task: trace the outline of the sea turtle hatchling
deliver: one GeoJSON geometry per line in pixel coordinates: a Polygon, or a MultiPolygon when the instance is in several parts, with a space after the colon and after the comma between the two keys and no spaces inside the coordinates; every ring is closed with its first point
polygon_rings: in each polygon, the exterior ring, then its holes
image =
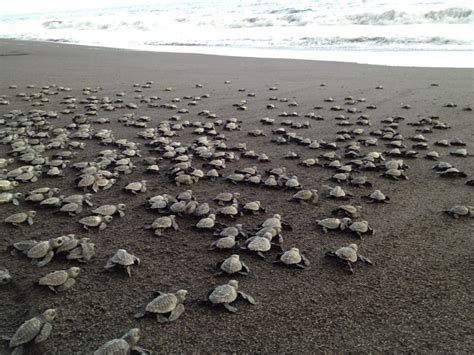
{"type": "Polygon", "coordinates": [[[390,200],[391,199],[379,190],[375,190],[371,194],[362,197],[369,199],[368,203],[389,203],[390,200]]]}
{"type": "Polygon", "coordinates": [[[295,201],[300,203],[309,202],[314,203],[312,204],[317,204],[319,200],[319,195],[317,190],[313,189],[314,190],[300,190],[294,194],[291,198],[288,199],[288,201],[295,201]]]}
{"type": "Polygon", "coordinates": [[[206,230],[212,229],[215,227],[216,219],[216,215],[214,214],[210,214],[209,216],[202,218],[201,218],[195,226],[198,229],[208,229],[206,230]]]}
{"type": "Polygon", "coordinates": [[[241,209],[243,213],[247,212],[249,213],[256,214],[261,211],[266,212],[266,210],[262,205],[261,207],[261,202],[257,200],[258,201],[254,201],[246,203],[241,207],[241,209]]]}
{"type": "Polygon", "coordinates": [[[224,193],[220,193],[215,197],[212,199],[215,201],[220,205],[222,206],[226,204],[225,203],[233,202],[238,202],[239,196],[240,198],[240,193],[236,192],[235,193],[223,192],[224,193]]]}
{"type": "Polygon", "coordinates": [[[360,221],[350,222],[346,225],[347,229],[348,230],[354,233],[360,238],[362,238],[362,235],[365,234],[371,233],[372,235],[376,232],[370,227],[368,222],[363,220],[360,221]]]}
{"type": "Polygon", "coordinates": [[[178,225],[175,219],[176,219],[175,215],[168,215],[170,216],[165,216],[156,218],[152,223],[151,225],[145,225],[145,229],[154,229],[154,232],[156,236],[162,236],[163,231],[172,228],[175,230],[178,230],[178,225]]]}
{"type": "Polygon", "coordinates": [[[8,191],[12,190],[20,184],[16,181],[12,181],[0,179],[0,191],[8,191]]]}
{"type": "Polygon", "coordinates": [[[36,211],[32,210],[29,210],[31,211],[16,213],[11,215],[5,218],[4,222],[12,225],[16,227],[19,227],[19,225],[26,222],[30,225],[33,225],[33,220],[36,215],[36,211]]]}
{"type": "Polygon", "coordinates": [[[225,206],[221,207],[216,210],[216,215],[233,218],[239,214],[239,210],[238,207],[239,207],[238,203],[233,203],[233,204],[229,206],[225,206]]]}
{"type": "Polygon", "coordinates": [[[241,249],[250,250],[248,251],[256,252],[261,258],[265,259],[264,252],[268,252],[272,247],[271,240],[272,242],[273,236],[271,233],[266,233],[262,236],[253,236],[247,239],[241,247],[241,249]]]}
{"type": "Polygon", "coordinates": [[[32,263],[37,265],[38,267],[42,267],[50,262],[54,256],[54,252],[57,248],[61,247],[64,243],[64,239],[62,237],[58,237],[43,241],[38,242],[27,250],[24,251],[24,252],[28,258],[32,259],[32,263]]]}
{"type": "Polygon", "coordinates": [[[17,193],[3,192],[1,193],[0,194],[0,204],[11,203],[14,205],[19,205],[19,199],[22,198],[23,194],[21,193],[17,193]]]}
{"type": "Polygon", "coordinates": [[[6,285],[12,281],[12,277],[7,268],[0,268],[0,286],[6,285]]]}
{"type": "Polygon", "coordinates": [[[455,205],[455,206],[443,211],[444,212],[448,214],[457,219],[460,217],[468,216],[469,217],[474,217],[474,206],[455,205]]]}
{"type": "Polygon", "coordinates": [[[284,252],[278,254],[274,263],[282,263],[289,266],[294,266],[302,268],[307,268],[310,264],[309,260],[302,254],[298,248],[294,247],[284,252]]]}
{"type": "Polygon", "coordinates": [[[388,170],[382,173],[381,176],[387,177],[397,181],[401,178],[408,180],[408,178],[405,174],[403,170],[397,169],[388,169],[388,170]]]}
{"type": "Polygon", "coordinates": [[[126,205],[122,203],[120,203],[116,205],[103,205],[93,210],[92,209],[92,213],[104,216],[112,216],[116,214],[117,214],[121,217],[125,216],[124,209],[125,211],[126,205]]]}
{"type": "Polygon", "coordinates": [[[126,270],[127,274],[131,277],[131,267],[136,264],[139,265],[140,263],[140,259],[134,255],[130,254],[124,249],[118,249],[116,253],[109,259],[104,267],[105,269],[110,270],[116,267],[123,268],[126,270]]]}
{"type": "Polygon", "coordinates": [[[147,181],[145,180],[143,180],[139,182],[134,182],[130,183],[124,187],[124,190],[130,192],[134,194],[136,194],[140,192],[146,192],[147,188],[146,187],[147,181]]]}
{"type": "Polygon", "coordinates": [[[104,230],[107,226],[113,219],[113,217],[111,216],[100,216],[95,215],[91,216],[88,216],[81,219],[78,222],[83,225],[84,229],[89,230],[90,227],[94,228],[98,226],[99,230],[104,230]]]}
{"type": "Polygon", "coordinates": [[[72,287],[76,282],[75,278],[77,278],[80,273],[81,269],[78,267],[71,267],[70,269],[64,270],[55,271],[48,274],[39,279],[38,284],[40,285],[49,287],[53,292],[64,291],[72,287]]]}
{"type": "Polygon", "coordinates": [[[142,318],[147,315],[151,315],[155,316],[157,321],[161,323],[165,323],[172,322],[176,320],[181,316],[185,309],[183,304],[189,291],[182,289],[174,293],[169,293],[155,292],[159,295],[151,301],[141,310],[135,314],[134,318],[142,318]]]}
{"type": "Polygon", "coordinates": [[[243,229],[243,225],[241,224],[237,224],[234,226],[227,226],[223,229],[218,232],[214,233],[215,236],[224,237],[232,236],[235,237],[241,236],[245,237],[247,236],[247,232],[243,229]]]}
{"type": "Polygon", "coordinates": [[[217,263],[215,267],[219,270],[214,275],[224,275],[222,274],[231,275],[237,273],[243,275],[247,275],[251,271],[246,264],[240,260],[240,255],[234,254],[222,261],[217,263]]]}
{"type": "Polygon", "coordinates": [[[142,355],[151,354],[151,352],[142,348],[137,346],[138,342],[140,338],[140,330],[137,328],[132,328],[125,334],[120,338],[111,340],[107,342],[94,352],[93,355],[122,355],[137,354],[142,355]]]}
{"type": "Polygon", "coordinates": [[[343,218],[342,220],[338,218],[334,218],[330,217],[331,218],[327,218],[320,220],[316,220],[316,221],[321,228],[322,228],[324,233],[327,233],[329,229],[330,230],[336,230],[338,229],[343,230],[346,228],[347,224],[350,220],[350,218],[343,218]]]}
{"type": "Polygon", "coordinates": [[[208,250],[213,250],[217,249],[222,250],[226,250],[234,248],[237,244],[235,235],[227,235],[229,236],[222,237],[212,242],[208,248],[208,250]]]}
{"type": "Polygon", "coordinates": [[[352,265],[352,264],[360,260],[371,265],[373,265],[372,261],[358,253],[358,246],[355,244],[350,244],[340,248],[334,252],[332,251],[326,252],[324,256],[330,257],[334,257],[339,259],[342,261],[346,262],[349,267],[351,273],[355,272],[354,271],[352,265]]]}
{"type": "Polygon", "coordinates": [[[344,214],[347,217],[352,218],[356,218],[360,216],[360,212],[362,208],[361,206],[345,205],[341,205],[336,208],[332,210],[332,214],[336,215],[340,213],[344,214]]]}
{"type": "Polygon", "coordinates": [[[207,296],[208,301],[214,306],[217,305],[221,305],[225,307],[228,311],[233,313],[237,312],[237,308],[236,308],[230,304],[235,301],[240,297],[252,304],[256,304],[256,303],[253,297],[239,290],[239,284],[237,280],[231,280],[226,284],[220,285],[210,290],[207,296]]]}
{"type": "Polygon", "coordinates": [[[2,336],[2,338],[9,341],[9,348],[12,349],[12,354],[18,355],[24,353],[24,346],[30,343],[38,344],[47,340],[51,333],[52,329],[52,323],[56,317],[57,313],[55,309],[48,309],[41,314],[26,321],[16,330],[15,334],[11,337],[2,336]]]}

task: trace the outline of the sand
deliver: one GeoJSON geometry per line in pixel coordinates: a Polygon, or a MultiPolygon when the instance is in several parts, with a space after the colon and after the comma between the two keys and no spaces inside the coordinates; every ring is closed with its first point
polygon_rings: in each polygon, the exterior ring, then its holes
{"type": "MultiPolygon", "coordinates": [[[[21,323],[48,308],[57,308],[58,315],[51,338],[31,353],[56,354],[87,354],[136,326],[142,330],[140,346],[162,353],[221,352],[300,353],[385,352],[448,353],[471,353],[474,348],[472,308],[473,243],[474,225],[470,218],[453,219],[439,211],[457,204],[474,205],[473,190],[462,178],[442,179],[431,168],[436,162],[424,159],[422,149],[417,159],[406,159],[408,180],[398,182],[380,177],[380,172],[361,172],[392,199],[390,204],[368,204],[361,197],[374,189],[342,186],[356,195],[348,202],[363,205],[363,216],[377,232],[360,240],[342,232],[323,234],[314,221],[328,216],[340,202],[322,198],[319,205],[299,205],[286,201],[293,193],[227,182],[202,180],[192,187],[198,202],[208,202],[219,191],[238,191],[246,202],[257,199],[268,209],[265,215],[237,218],[249,229],[276,212],[293,226],[293,231],[284,231],[285,247],[299,246],[312,263],[307,270],[278,267],[249,254],[239,252],[252,271],[248,277],[238,277],[242,289],[255,297],[258,303],[254,306],[239,301],[237,315],[199,303],[213,286],[227,282],[229,277],[213,277],[214,264],[231,253],[207,251],[212,235],[191,229],[196,221],[179,218],[180,230],[160,239],[142,227],[158,215],[145,209],[145,197],[165,193],[175,194],[188,188],[173,186],[164,174],[169,161],[160,162],[161,175],[148,177],[148,192],[134,196],[121,191],[128,182],[143,180],[144,166],[139,158],[133,158],[137,168],[131,175],[122,175],[115,186],[94,195],[94,206],[110,203],[127,203],[126,216],[115,220],[102,232],[85,232],[77,222],[80,217],[53,215],[52,211],[22,202],[21,206],[1,205],[0,220],[15,212],[35,208],[38,212],[34,226],[17,228],[1,224],[1,237],[46,239],[66,233],[88,236],[97,244],[98,253],[89,264],[81,264],[82,272],[72,290],[57,295],[32,284],[47,273],[79,264],[59,259],[40,269],[30,264],[27,258],[0,252],[0,264],[10,268],[16,283],[0,289],[0,334],[12,334],[21,323]],[[135,320],[132,315],[151,298],[154,290],[175,291],[183,287],[189,291],[185,314],[173,324],[161,325],[150,319],[135,320]],[[359,243],[361,252],[375,262],[374,267],[357,263],[353,275],[345,267],[323,257],[325,252],[353,242],[359,243]],[[118,248],[125,248],[142,259],[142,265],[133,269],[133,277],[102,271],[107,259],[118,248]]],[[[247,159],[228,163],[224,176],[239,167],[258,165],[261,170],[284,165],[308,189],[320,189],[335,172],[321,167],[305,168],[282,158],[290,149],[305,158],[316,157],[329,150],[311,150],[302,146],[269,143],[283,118],[277,117],[281,111],[319,114],[326,118],[323,122],[299,117],[293,121],[310,121],[312,127],[295,131],[305,137],[334,141],[338,129],[334,117],[341,112],[329,111],[334,104],[344,107],[344,97],[367,98],[354,106],[362,112],[348,115],[353,123],[360,114],[369,114],[372,126],[362,126],[366,133],[383,127],[383,118],[404,116],[398,129],[409,148],[413,143],[407,138],[419,133],[407,123],[435,115],[453,128],[426,134],[430,148],[473,178],[474,159],[449,156],[457,147],[433,147],[434,141],[458,137],[467,143],[467,151],[474,153],[474,125],[472,113],[461,109],[472,104],[473,71],[468,69],[436,69],[388,67],[329,62],[246,58],[143,52],[34,42],[0,41],[0,94],[10,100],[10,106],[0,106],[1,116],[13,109],[30,110],[32,104],[15,97],[18,92],[36,92],[40,89],[26,89],[27,84],[69,86],[73,91],[49,97],[51,102],[40,109],[61,111],[65,106],[58,104],[66,94],[81,98],[83,87],[102,88],[95,96],[114,98],[117,92],[126,92],[125,101],[137,103],[138,110],[123,109],[99,114],[112,120],[112,124],[92,125],[97,129],[112,129],[116,137],[146,143],[135,135],[142,129],[123,126],[117,119],[127,113],[151,116],[150,128],[176,114],[175,110],[151,108],[135,99],[132,84],[155,81],[150,89],[144,89],[143,96],[160,96],[160,103],[170,103],[173,97],[211,95],[196,106],[187,106],[187,99],[176,105],[191,112],[181,116],[188,121],[207,121],[196,113],[208,109],[224,120],[233,116],[243,121],[241,131],[224,132],[230,144],[246,141],[248,148],[268,155],[272,162],[262,163],[247,159]],[[299,102],[299,107],[289,107],[283,102],[275,102],[276,110],[266,110],[271,95],[299,102]],[[247,135],[250,129],[263,129],[268,136],[254,138],[247,135]],[[262,126],[258,121],[263,117],[277,118],[275,126],[262,126]],[[232,105],[246,98],[247,111],[237,111],[232,105]],[[402,104],[411,104],[411,110],[401,109],[402,104]],[[443,107],[450,101],[458,107],[443,107]],[[369,105],[377,105],[375,110],[365,109],[369,105]],[[333,96],[334,103],[323,102],[333,96]],[[17,90],[7,88],[15,83],[17,90]],[[268,91],[274,85],[279,91],[268,91]]],[[[41,178],[39,182],[23,184],[17,190],[25,192],[41,186],[58,186],[63,194],[80,193],[73,184],[77,171],[66,167],[64,178],[41,178]]],[[[101,149],[110,149],[90,140],[74,161],[93,160],[101,149]]],[[[188,127],[173,139],[187,144],[197,138],[188,127]]],[[[50,120],[59,128],[71,123],[72,115],[50,120]]],[[[388,150],[381,139],[376,147],[362,147],[362,153],[388,150]]],[[[0,144],[0,157],[5,157],[10,146],[0,144]]],[[[143,157],[156,154],[141,146],[143,157]]],[[[85,112],[80,104],[75,113],[85,112]]],[[[199,168],[203,162],[198,160],[193,165],[199,168]]],[[[272,251],[267,259],[272,260],[276,252],[272,251]]],[[[338,142],[340,148],[349,143],[338,142]]],[[[89,207],[81,215],[88,216],[89,207]]]]}

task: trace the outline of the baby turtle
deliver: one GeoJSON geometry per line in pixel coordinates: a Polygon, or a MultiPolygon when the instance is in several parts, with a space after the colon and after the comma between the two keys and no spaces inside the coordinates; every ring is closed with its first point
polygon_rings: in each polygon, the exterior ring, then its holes
{"type": "Polygon", "coordinates": [[[30,210],[30,211],[13,214],[7,217],[4,221],[5,223],[9,223],[14,226],[17,227],[21,224],[26,222],[30,225],[34,224],[33,223],[33,219],[36,215],[36,211],[32,210],[30,210]]]}
{"type": "Polygon", "coordinates": [[[8,191],[12,190],[20,184],[16,181],[2,180],[0,180],[0,191],[8,191]]]}
{"type": "Polygon", "coordinates": [[[53,292],[64,291],[72,287],[76,283],[75,279],[79,274],[81,270],[79,267],[72,267],[67,270],[63,270],[55,271],[46,275],[39,280],[38,283],[40,285],[49,287],[53,292]]]}
{"type": "Polygon", "coordinates": [[[403,170],[397,169],[388,169],[388,170],[381,174],[381,176],[387,177],[397,181],[401,178],[408,180],[408,178],[405,174],[403,170]]]}
{"type": "Polygon", "coordinates": [[[456,205],[444,211],[446,213],[457,219],[462,216],[465,216],[474,217],[474,206],[470,206],[456,205]]]}
{"type": "Polygon", "coordinates": [[[463,172],[456,168],[452,167],[442,171],[438,171],[439,176],[444,177],[463,177],[463,178],[467,177],[467,174],[463,172]]]}
{"type": "Polygon", "coordinates": [[[298,248],[293,247],[293,248],[277,255],[276,259],[273,263],[282,263],[289,266],[295,266],[303,269],[309,266],[310,264],[309,260],[302,254],[298,248]]]}
{"type": "Polygon", "coordinates": [[[341,205],[336,208],[332,210],[332,214],[336,215],[337,214],[342,213],[347,217],[352,218],[356,218],[360,216],[360,210],[362,209],[361,206],[345,205],[341,205]]]}
{"type": "Polygon", "coordinates": [[[216,210],[216,214],[219,215],[227,217],[233,218],[239,214],[238,205],[237,203],[233,203],[233,204],[229,206],[225,206],[221,207],[216,210]]]}
{"type": "Polygon", "coordinates": [[[259,201],[254,201],[246,203],[241,207],[243,213],[247,212],[249,213],[256,214],[261,211],[266,212],[266,210],[265,208],[261,206],[261,202],[259,201]]]}
{"type": "Polygon", "coordinates": [[[256,303],[253,297],[243,292],[238,290],[239,285],[237,280],[231,280],[226,284],[220,285],[210,290],[207,296],[208,301],[214,306],[217,305],[223,305],[228,311],[233,313],[237,312],[237,308],[236,308],[230,304],[235,301],[240,297],[252,304],[256,304],[256,303]]]}
{"type": "Polygon", "coordinates": [[[370,227],[368,222],[363,220],[362,221],[350,222],[347,226],[349,231],[354,232],[352,233],[358,234],[356,235],[361,239],[363,234],[371,233],[372,235],[376,232],[370,227]]]}
{"type": "Polygon", "coordinates": [[[372,183],[370,182],[366,176],[359,176],[352,178],[349,182],[349,184],[358,187],[372,187],[372,183]]]}
{"type": "Polygon", "coordinates": [[[100,231],[106,228],[108,223],[109,223],[113,220],[113,216],[88,216],[79,220],[78,222],[83,225],[83,227],[87,230],[91,227],[98,227],[100,231]]]}
{"type": "Polygon", "coordinates": [[[238,202],[238,198],[240,197],[240,193],[236,192],[234,193],[222,192],[224,193],[219,193],[213,200],[217,202],[218,204],[222,206],[226,203],[233,202],[231,203],[238,202]]]}
{"type": "Polygon", "coordinates": [[[0,286],[5,285],[11,282],[12,280],[12,278],[8,270],[9,269],[4,268],[0,268],[0,286]]]}
{"type": "Polygon", "coordinates": [[[120,338],[111,340],[107,342],[94,352],[93,355],[120,355],[137,354],[142,355],[151,354],[151,352],[147,350],[141,348],[136,345],[140,338],[140,332],[138,328],[132,328],[125,334],[120,338]]]}
{"type": "Polygon", "coordinates": [[[178,225],[175,220],[176,219],[175,215],[168,215],[170,216],[166,216],[160,217],[155,219],[151,225],[145,225],[145,229],[154,229],[156,237],[157,236],[163,236],[162,232],[167,229],[173,228],[174,230],[178,230],[178,225]]]}
{"type": "Polygon", "coordinates": [[[124,190],[130,192],[134,194],[136,194],[140,192],[146,192],[147,188],[146,187],[147,181],[145,180],[140,181],[142,182],[134,182],[130,183],[124,187],[124,190]]]}
{"type": "Polygon", "coordinates": [[[245,249],[257,253],[257,255],[264,259],[265,259],[264,252],[268,252],[271,248],[272,246],[271,242],[274,236],[270,233],[266,233],[262,236],[253,236],[247,239],[244,244],[241,248],[241,249],[245,249]]]}
{"type": "Polygon", "coordinates": [[[325,256],[330,257],[335,257],[347,263],[352,274],[354,272],[352,264],[360,260],[371,265],[373,265],[372,261],[358,253],[358,246],[355,244],[350,244],[350,245],[340,248],[334,252],[330,251],[325,253],[325,256]]]}
{"type": "Polygon", "coordinates": [[[38,267],[42,267],[50,262],[54,256],[54,250],[58,248],[64,244],[64,239],[60,237],[54,238],[46,241],[42,241],[38,242],[28,249],[25,253],[28,258],[32,259],[32,263],[37,265],[38,267]],[[38,259],[42,259],[41,261],[38,259]]]}
{"type": "Polygon", "coordinates": [[[97,214],[104,216],[112,216],[115,214],[119,214],[120,218],[121,217],[125,216],[124,209],[125,211],[126,205],[122,203],[120,203],[116,205],[104,205],[92,210],[92,213],[97,214]]]}
{"type": "Polygon", "coordinates": [[[22,324],[11,338],[7,337],[2,337],[6,340],[9,340],[9,348],[12,349],[12,354],[23,354],[24,350],[24,346],[30,343],[38,344],[47,340],[51,333],[52,329],[52,323],[56,317],[57,313],[55,309],[48,309],[40,315],[30,319],[22,324]]]}
{"type": "Polygon", "coordinates": [[[309,201],[314,204],[317,204],[319,200],[318,190],[312,189],[314,190],[300,190],[291,197],[288,201],[295,201],[301,203],[309,202],[309,201]]]}
{"type": "Polygon", "coordinates": [[[19,205],[19,199],[22,198],[23,194],[21,193],[17,193],[3,192],[1,193],[0,194],[0,204],[11,203],[14,205],[19,205]]]}
{"type": "Polygon", "coordinates": [[[116,253],[108,260],[104,268],[108,270],[112,269],[116,267],[124,268],[129,276],[131,278],[131,267],[136,264],[139,265],[141,260],[137,257],[129,253],[124,249],[118,249],[116,253]]]}
{"type": "Polygon", "coordinates": [[[324,233],[328,233],[328,230],[335,230],[339,229],[343,230],[346,228],[347,224],[350,220],[350,218],[343,218],[342,220],[338,218],[334,218],[330,217],[332,218],[327,218],[320,220],[316,220],[317,224],[322,227],[324,233]]]}
{"type": "Polygon", "coordinates": [[[213,229],[215,225],[216,216],[215,214],[211,214],[207,217],[205,217],[200,220],[199,221],[196,225],[195,227],[199,229],[213,229]]]}
{"type": "Polygon", "coordinates": [[[224,274],[231,275],[237,273],[243,275],[247,275],[250,271],[247,265],[240,260],[240,255],[234,254],[228,258],[216,264],[216,268],[219,270],[214,275],[220,275],[224,274]]]}
{"type": "Polygon", "coordinates": [[[368,203],[389,203],[390,199],[389,197],[384,194],[379,190],[375,190],[371,194],[362,197],[369,199],[368,203]]]}
{"type": "Polygon", "coordinates": [[[208,250],[213,250],[217,249],[222,250],[230,249],[234,248],[237,244],[235,235],[229,235],[218,239],[211,243],[209,247],[208,246],[208,250]]]}
{"type": "Polygon", "coordinates": [[[148,315],[155,316],[157,321],[161,323],[165,323],[172,322],[178,319],[185,310],[183,303],[185,301],[188,290],[181,289],[174,293],[169,293],[155,292],[159,295],[151,301],[141,310],[135,314],[134,318],[142,318],[148,315]]]}

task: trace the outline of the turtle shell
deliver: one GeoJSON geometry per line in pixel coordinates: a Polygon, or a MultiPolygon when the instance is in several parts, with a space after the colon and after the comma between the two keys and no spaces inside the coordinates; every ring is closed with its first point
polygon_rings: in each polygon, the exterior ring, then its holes
{"type": "Polygon", "coordinates": [[[178,303],[178,299],[175,295],[171,293],[162,294],[154,299],[149,303],[147,304],[146,309],[147,312],[156,313],[162,314],[170,312],[175,308],[178,303]]]}
{"type": "Polygon", "coordinates": [[[102,222],[102,218],[99,216],[88,216],[79,220],[79,223],[83,224],[87,226],[94,227],[99,226],[102,222]]]}
{"type": "Polygon", "coordinates": [[[339,249],[334,253],[340,258],[340,259],[349,261],[350,262],[356,262],[357,260],[357,253],[353,248],[347,247],[343,247],[339,249]]]}
{"type": "Polygon", "coordinates": [[[68,273],[64,270],[59,270],[61,271],[56,271],[48,274],[41,278],[38,283],[41,285],[52,286],[58,286],[63,284],[67,281],[68,277],[68,273]]]}
{"type": "Polygon", "coordinates": [[[135,191],[139,191],[142,187],[142,183],[138,182],[133,182],[129,184],[125,187],[125,189],[135,191]]]}
{"type": "Polygon", "coordinates": [[[335,229],[339,228],[340,224],[341,224],[341,220],[337,218],[326,218],[324,219],[319,221],[318,223],[319,225],[328,229],[335,229]]]}
{"type": "Polygon", "coordinates": [[[235,236],[227,236],[229,237],[224,237],[219,239],[212,243],[212,245],[219,249],[229,249],[234,247],[236,243],[235,238],[235,236]]]}
{"type": "Polygon", "coordinates": [[[88,187],[94,184],[95,180],[96,180],[94,176],[92,175],[86,175],[82,177],[82,178],[78,183],[78,187],[88,187]]]}
{"type": "Polygon", "coordinates": [[[271,244],[269,240],[266,238],[257,236],[252,238],[252,240],[248,243],[247,247],[249,250],[263,252],[269,251],[271,248],[271,244]]]}
{"type": "Polygon", "coordinates": [[[93,210],[92,213],[98,214],[106,216],[110,216],[117,212],[118,208],[114,205],[103,205],[93,210]]]}
{"type": "Polygon", "coordinates": [[[280,260],[284,263],[288,265],[297,264],[301,262],[302,260],[301,254],[296,250],[294,248],[285,252],[281,255],[280,260]]]}
{"type": "Polygon", "coordinates": [[[120,249],[112,256],[111,261],[116,264],[125,266],[129,266],[134,264],[135,260],[134,256],[123,249],[120,249]]]}
{"type": "Polygon", "coordinates": [[[241,262],[238,257],[232,257],[232,256],[224,260],[220,267],[222,270],[229,274],[235,273],[241,271],[243,267],[241,262]]]}
{"type": "Polygon", "coordinates": [[[130,351],[130,345],[126,340],[122,339],[115,339],[107,342],[94,352],[94,355],[109,355],[128,354],[130,351]]]}
{"type": "Polygon", "coordinates": [[[208,297],[209,301],[215,304],[228,303],[230,303],[236,300],[238,295],[236,289],[232,285],[226,284],[225,285],[221,285],[216,287],[210,294],[208,297]]]}
{"type": "Polygon", "coordinates": [[[35,258],[33,259],[45,257],[44,256],[51,250],[51,247],[49,241],[41,241],[32,247],[28,250],[27,255],[30,258],[35,258]]]}
{"type": "Polygon", "coordinates": [[[155,219],[152,225],[153,228],[171,228],[172,224],[172,219],[166,216],[162,217],[160,217],[155,219]]]}
{"type": "Polygon", "coordinates": [[[8,216],[5,220],[5,222],[10,223],[22,223],[26,221],[28,217],[28,216],[26,213],[22,212],[8,216]]]}
{"type": "Polygon", "coordinates": [[[349,227],[350,230],[360,233],[365,233],[367,232],[369,228],[368,226],[368,222],[364,221],[356,221],[358,222],[353,222],[349,227]]]}
{"type": "Polygon", "coordinates": [[[40,333],[43,323],[37,316],[23,323],[17,330],[10,340],[9,344],[10,348],[14,348],[27,343],[31,341],[40,333]]]}
{"type": "Polygon", "coordinates": [[[302,200],[307,200],[311,198],[312,196],[312,192],[309,190],[300,190],[292,196],[293,199],[302,200]]]}

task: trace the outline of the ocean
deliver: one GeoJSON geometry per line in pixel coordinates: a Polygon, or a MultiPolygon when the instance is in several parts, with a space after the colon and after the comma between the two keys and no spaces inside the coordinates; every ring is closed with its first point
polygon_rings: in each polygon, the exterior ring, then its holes
{"type": "Polygon", "coordinates": [[[370,0],[363,1],[351,0],[346,1],[312,0],[295,1],[279,0],[237,0],[233,1],[199,0],[166,0],[150,5],[137,5],[113,8],[15,15],[0,15],[0,38],[36,40],[145,50],[264,57],[343,61],[387,65],[441,67],[474,67],[474,1],[400,0],[396,1],[370,0]]]}

